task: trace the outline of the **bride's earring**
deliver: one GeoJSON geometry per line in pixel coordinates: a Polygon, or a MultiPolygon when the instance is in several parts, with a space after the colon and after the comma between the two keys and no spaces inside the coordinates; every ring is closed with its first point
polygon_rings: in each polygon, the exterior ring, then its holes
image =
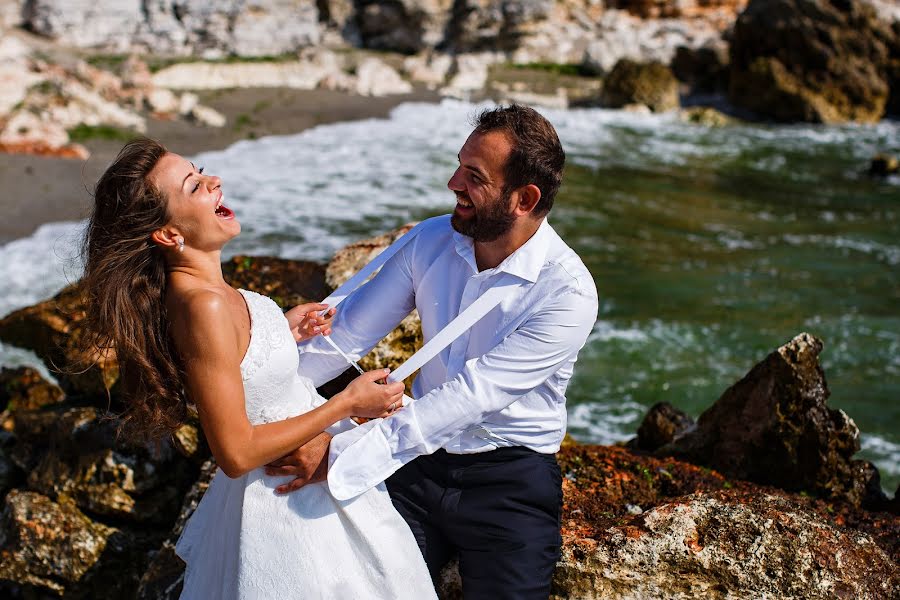
{"type": "Polygon", "coordinates": [[[185,247],[185,242],[184,238],[179,237],[177,240],[179,252],[183,252],[185,247]]]}

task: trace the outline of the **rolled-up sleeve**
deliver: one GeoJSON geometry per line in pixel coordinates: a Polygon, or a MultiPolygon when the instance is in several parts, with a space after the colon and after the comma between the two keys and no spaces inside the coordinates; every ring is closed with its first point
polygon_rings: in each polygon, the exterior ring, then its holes
{"type": "Polygon", "coordinates": [[[434,452],[463,431],[484,421],[487,416],[503,409],[547,382],[564,364],[575,356],[585,343],[597,316],[597,294],[573,288],[564,290],[550,298],[521,325],[486,354],[467,360],[464,367],[455,377],[416,400],[390,418],[374,421],[333,438],[330,452],[328,482],[332,495],[341,500],[354,497],[382,481],[415,457],[434,452]]]}

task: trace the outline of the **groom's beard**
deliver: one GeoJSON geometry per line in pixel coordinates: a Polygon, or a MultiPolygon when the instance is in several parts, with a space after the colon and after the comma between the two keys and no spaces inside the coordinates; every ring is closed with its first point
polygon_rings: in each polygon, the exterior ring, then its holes
{"type": "MultiPolygon", "coordinates": [[[[509,203],[512,191],[504,189],[500,196],[481,207],[476,207],[474,215],[467,219],[460,218],[454,213],[451,218],[451,225],[457,232],[470,237],[477,242],[493,242],[508,232],[512,227],[515,221],[515,217],[509,209],[509,203]]],[[[470,201],[467,196],[457,193],[457,197],[470,201]]]]}

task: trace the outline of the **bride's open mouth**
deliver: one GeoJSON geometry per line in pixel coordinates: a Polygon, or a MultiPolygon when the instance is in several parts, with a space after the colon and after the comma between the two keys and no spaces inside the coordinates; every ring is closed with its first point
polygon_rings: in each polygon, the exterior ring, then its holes
{"type": "Polygon", "coordinates": [[[217,217],[228,220],[233,219],[235,215],[233,211],[229,208],[223,204],[223,198],[221,194],[215,208],[215,213],[217,217]]]}

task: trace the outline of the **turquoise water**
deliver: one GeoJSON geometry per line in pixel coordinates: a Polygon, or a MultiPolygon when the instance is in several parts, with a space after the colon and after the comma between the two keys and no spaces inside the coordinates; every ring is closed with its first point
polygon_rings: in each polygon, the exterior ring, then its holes
{"type": "MultiPolygon", "coordinates": [[[[882,442],[900,442],[900,190],[896,181],[876,181],[860,174],[867,164],[844,136],[829,142],[784,145],[791,129],[734,128],[692,136],[695,143],[728,144],[729,137],[743,136],[744,148],[675,165],[649,159],[641,166],[608,164],[571,168],[553,222],[581,254],[595,278],[603,299],[600,318],[604,326],[583,354],[570,397],[574,405],[590,406],[597,398],[641,411],[656,401],[668,401],[696,416],[760,359],[801,331],[808,331],[826,342],[821,360],[832,394],[830,405],[844,409],[864,431],[865,456],[880,463],[885,486],[893,492],[898,481],[896,446],[882,442]]],[[[649,141],[647,134],[622,128],[620,139],[637,147],[649,141]]],[[[572,433],[591,438],[590,418],[572,433]]],[[[883,143],[897,145],[896,130],[883,143]]]]}
{"type": "MultiPolygon", "coordinates": [[[[873,180],[863,174],[872,155],[880,150],[900,154],[900,124],[888,122],[866,127],[734,126],[716,129],[680,122],[675,115],[636,115],[614,110],[543,111],[558,129],[569,158],[565,181],[550,222],[582,257],[596,279],[601,301],[599,319],[579,360],[569,394],[570,432],[582,440],[606,443],[631,437],[648,406],[665,400],[697,416],[758,361],[803,330],[826,342],[821,359],[832,394],[830,405],[844,409],[862,429],[863,456],[877,462],[886,488],[893,493],[900,481],[900,179],[873,180]]],[[[446,100],[440,104],[405,104],[386,119],[327,125],[295,135],[241,142],[225,150],[191,158],[223,178],[226,199],[243,223],[243,235],[227,248],[228,254],[249,253],[326,261],[342,244],[453,208],[453,197],[444,185],[456,166],[456,155],[470,129],[469,118],[480,106],[446,100]]],[[[45,227],[31,237],[0,247],[0,314],[50,295],[79,274],[70,259],[80,224],[60,224],[45,227]]],[[[0,364],[22,364],[37,359],[17,350],[0,346],[0,364]]]]}

